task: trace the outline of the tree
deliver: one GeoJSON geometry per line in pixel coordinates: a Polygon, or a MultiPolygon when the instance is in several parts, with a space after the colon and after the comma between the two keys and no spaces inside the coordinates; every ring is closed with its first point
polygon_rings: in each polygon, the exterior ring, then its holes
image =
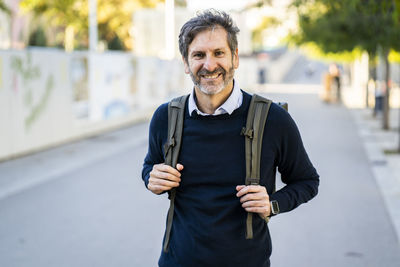
{"type": "Polygon", "coordinates": [[[253,29],[252,33],[252,37],[253,49],[254,51],[261,50],[262,50],[264,45],[263,42],[263,32],[267,29],[271,27],[275,27],[279,25],[281,23],[277,18],[273,17],[268,17],[264,16],[261,21],[259,25],[255,28],[253,29]]]}
{"type": "Polygon", "coordinates": [[[56,36],[56,44],[68,49],[72,49],[76,46],[87,46],[88,30],[88,5],[87,1],[67,0],[60,0],[56,1],[46,0],[24,0],[19,3],[23,10],[32,12],[34,15],[36,20],[45,19],[47,22],[48,27],[54,27],[58,30],[56,36]]]}
{"type": "Polygon", "coordinates": [[[47,44],[47,39],[46,34],[43,29],[42,27],[39,27],[33,31],[30,35],[29,37],[28,44],[30,46],[46,46],[47,44]]]}
{"type": "Polygon", "coordinates": [[[9,15],[11,15],[11,11],[8,7],[4,2],[3,0],[0,0],[0,10],[4,12],[9,15]]]}
{"type": "Polygon", "coordinates": [[[351,51],[358,48],[368,52],[369,56],[373,59],[379,52],[383,57],[386,65],[385,78],[386,89],[383,128],[388,130],[389,86],[389,70],[388,57],[390,49],[400,51],[400,22],[399,18],[400,14],[400,0],[342,0],[338,1],[320,0],[311,1],[303,0],[294,0],[293,5],[297,8],[299,15],[299,24],[300,30],[297,34],[293,35],[293,40],[298,44],[313,42],[317,44],[324,52],[336,52],[351,51]]]}
{"type": "MultiPolygon", "coordinates": [[[[36,18],[40,18],[45,17],[51,27],[56,27],[59,31],[56,42],[64,47],[69,47],[88,48],[88,0],[23,0],[20,4],[23,9],[34,14],[36,18]],[[68,44],[69,39],[74,44],[68,44]]],[[[99,34],[100,40],[103,40],[113,48],[130,49],[132,46],[130,31],[132,24],[132,13],[139,8],[151,8],[163,0],[98,0],[98,7],[97,14],[99,34]]]]}

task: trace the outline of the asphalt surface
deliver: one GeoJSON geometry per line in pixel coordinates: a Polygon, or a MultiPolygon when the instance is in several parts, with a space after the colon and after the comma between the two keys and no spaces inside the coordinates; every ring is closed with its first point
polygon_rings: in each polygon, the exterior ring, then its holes
{"type": "MultiPolygon", "coordinates": [[[[147,124],[139,124],[119,131],[0,164],[0,266],[30,266],[34,267],[59,266],[156,266],[161,249],[161,243],[168,204],[166,196],[155,196],[145,189],[140,175],[142,162],[147,148],[147,124]]],[[[400,267],[400,246],[382,197],[375,180],[355,124],[348,110],[340,105],[326,105],[320,102],[316,94],[266,94],[275,101],[285,101],[289,103],[289,110],[299,127],[306,148],[321,177],[320,193],[316,198],[291,212],[274,217],[270,223],[273,246],[272,267],[302,266],[307,267],[333,266],[356,267],[400,267]]]]}

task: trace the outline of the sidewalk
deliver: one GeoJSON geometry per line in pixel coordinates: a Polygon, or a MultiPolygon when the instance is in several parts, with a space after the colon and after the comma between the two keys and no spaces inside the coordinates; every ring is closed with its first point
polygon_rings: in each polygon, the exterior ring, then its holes
{"type": "Polygon", "coordinates": [[[385,151],[393,151],[399,147],[399,111],[393,108],[390,112],[390,129],[386,131],[382,129],[382,124],[381,117],[373,118],[371,109],[350,109],[352,115],[358,128],[358,133],[361,138],[373,172],[378,185],[383,197],[390,217],[397,234],[397,238],[400,243],[400,154],[396,153],[385,153],[385,151]]]}

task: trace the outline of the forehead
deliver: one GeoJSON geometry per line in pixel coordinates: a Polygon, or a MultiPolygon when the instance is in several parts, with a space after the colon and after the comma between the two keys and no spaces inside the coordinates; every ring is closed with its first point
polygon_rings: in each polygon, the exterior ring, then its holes
{"type": "Polygon", "coordinates": [[[196,51],[211,50],[225,48],[225,49],[229,49],[229,47],[227,39],[227,33],[225,29],[219,26],[213,28],[202,31],[197,34],[189,46],[189,53],[192,51],[196,51]]]}

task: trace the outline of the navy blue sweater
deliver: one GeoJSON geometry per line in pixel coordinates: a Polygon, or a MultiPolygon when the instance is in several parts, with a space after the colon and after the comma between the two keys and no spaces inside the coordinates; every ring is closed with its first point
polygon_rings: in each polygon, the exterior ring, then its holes
{"type": "MultiPolygon", "coordinates": [[[[245,147],[244,136],[239,134],[246,123],[247,111],[252,97],[244,91],[243,104],[230,115],[226,114],[214,116],[189,115],[186,103],[182,145],[178,162],[184,165],[181,178],[181,183],[177,190],[175,202],[175,211],[168,253],[162,252],[159,262],[159,266],[247,266],[252,267],[269,266],[269,259],[272,249],[268,225],[258,216],[253,216],[254,239],[246,240],[246,213],[236,195],[235,186],[245,184],[245,147]]],[[[319,176],[309,159],[305,150],[297,127],[288,113],[276,104],[272,103],[264,132],[261,159],[261,175],[260,184],[266,187],[271,199],[278,200],[281,212],[287,212],[316,196],[319,183],[319,176]],[[286,186],[274,193],[276,168],[282,175],[282,179],[286,186]]],[[[150,172],[154,164],[164,162],[163,145],[166,141],[168,119],[167,104],[163,104],[155,111],[150,125],[149,150],[144,162],[142,177],[147,187],[150,172]]]]}

